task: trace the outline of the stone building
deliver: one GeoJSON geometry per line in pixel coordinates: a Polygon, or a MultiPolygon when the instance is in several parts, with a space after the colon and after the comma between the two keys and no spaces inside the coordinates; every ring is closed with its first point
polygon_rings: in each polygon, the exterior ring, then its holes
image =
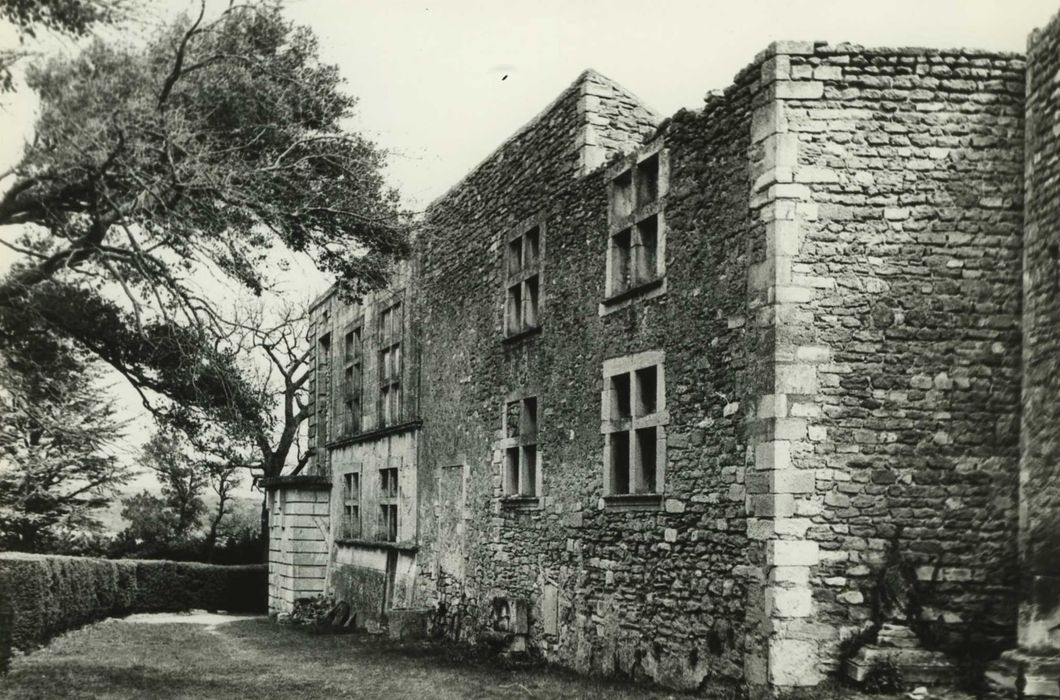
{"type": "Polygon", "coordinates": [[[1059,646],[1057,519],[1058,273],[1056,71],[1057,22],[1033,39],[1030,71],[1024,56],[965,50],[883,49],[796,42],[775,42],[698,110],[662,119],[616,83],[589,70],[426,211],[410,259],[388,289],[351,304],[328,294],[313,308],[317,351],[310,437],[317,455],[305,474],[269,482],[272,540],[269,605],[280,613],[302,597],[325,593],[350,604],[360,625],[372,628],[422,609],[433,632],[473,643],[496,639],[581,671],[647,677],[665,685],[714,692],[730,687],[773,688],[814,685],[838,669],[845,642],[873,627],[875,590],[886,555],[893,549],[909,564],[921,638],[938,649],[999,651],[1016,646],[1021,601],[1024,646],[1059,646]],[[1030,564],[1033,593],[1019,586],[1018,550],[1030,564]]]}

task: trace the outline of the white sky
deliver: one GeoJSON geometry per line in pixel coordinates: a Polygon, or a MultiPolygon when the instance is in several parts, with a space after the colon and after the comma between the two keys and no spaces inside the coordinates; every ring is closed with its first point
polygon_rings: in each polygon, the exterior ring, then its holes
{"type": "MultiPolygon", "coordinates": [[[[320,38],[322,58],[337,65],[360,102],[355,126],[393,154],[388,176],[412,208],[420,209],[448,189],[512,133],[539,112],[584,69],[591,66],[626,87],[665,117],[682,107],[698,108],[708,90],[722,88],[770,42],[779,39],[846,41],[873,46],[969,47],[1023,52],[1029,31],[1044,24],[1060,7],[1058,0],[747,0],[538,0],[530,4],[496,0],[447,0],[443,2],[396,0],[287,0],[288,14],[298,23],[309,25],[320,38]]],[[[0,101],[0,172],[16,158],[22,141],[31,132],[33,99],[24,92],[0,101]]],[[[148,26],[181,9],[197,9],[197,0],[149,2],[148,26]]],[[[0,46],[11,45],[13,33],[0,26],[0,46]]],[[[5,269],[4,250],[0,248],[0,270],[5,269]]],[[[228,4],[211,0],[212,10],[228,4]]]]}
{"type": "Polygon", "coordinates": [[[770,42],[779,39],[846,41],[875,46],[973,47],[1023,52],[1030,29],[1043,25],[1060,6],[1056,0],[737,0],[722,3],[710,0],[539,0],[529,3],[476,0],[357,2],[346,0],[298,0],[287,3],[291,17],[317,31],[325,60],[337,63],[359,100],[360,126],[394,154],[390,174],[411,205],[422,207],[451,186],[513,132],[542,109],[584,69],[591,66],[627,88],[665,116],[682,107],[697,108],[708,90],[722,88],[770,42]]]}

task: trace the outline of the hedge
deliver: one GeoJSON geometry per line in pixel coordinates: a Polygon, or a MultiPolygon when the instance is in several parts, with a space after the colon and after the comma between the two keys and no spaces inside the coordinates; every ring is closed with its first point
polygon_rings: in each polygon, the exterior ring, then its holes
{"type": "Polygon", "coordinates": [[[265,613],[267,602],[267,569],[264,565],[228,566],[158,560],[107,560],[64,556],[0,553],[0,672],[11,647],[26,651],[44,643],[57,634],[103,618],[139,612],[160,612],[196,609],[265,613]]]}

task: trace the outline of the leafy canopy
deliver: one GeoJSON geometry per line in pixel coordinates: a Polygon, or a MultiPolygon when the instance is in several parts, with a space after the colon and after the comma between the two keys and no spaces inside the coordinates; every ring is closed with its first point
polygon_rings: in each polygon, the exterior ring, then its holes
{"type": "Polygon", "coordinates": [[[115,406],[102,395],[96,376],[77,355],[58,345],[42,353],[42,363],[13,370],[6,364],[0,371],[0,547],[28,551],[41,551],[69,533],[98,531],[99,525],[94,512],[108,504],[117,487],[131,479],[132,471],[119,460],[114,449],[122,434],[122,425],[116,418],[115,406]]]}
{"type": "Polygon", "coordinates": [[[393,262],[408,254],[407,219],[381,175],[385,154],[366,139],[345,129],[355,105],[335,67],[320,62],[314,35],[287,22],[275,4],[233,5],[215,20],[183,19],[141,47],[92,42],[78,57],[54,59],[29,71],[28,84],[40,94],[41,110],[34,140],[14,169],[0,175],[0,242],[20,253],[20,261],[0,282],[0,343],[15,342],[16,329],[32,328],[74,339],[122,372],[146,396],[161,393],[186,412],[223,411],[227,418],[260,423],[263,409],[224,347],[216,292],[205,291],[201,281],[205,269],[258,294],[267,287],[279,251],[306,253],[320,269],[335,276],[339,289],[354,296],[385,284],[393,262]]]}

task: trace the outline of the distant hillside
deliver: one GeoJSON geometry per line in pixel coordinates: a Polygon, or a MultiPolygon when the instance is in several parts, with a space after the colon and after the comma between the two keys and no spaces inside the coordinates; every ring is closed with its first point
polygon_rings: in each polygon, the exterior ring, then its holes
{"type": "MultiPolygon", "coordinates": [[[[122,508],[121,498],[132,494],[121,494],[107,508],[97,511],[96,516],[103,526],[105,535],[114,535],[125,529],[128,524],[121,516],[122,508]]],[[[252,521],[260,514],[261,504],[261,497],[247,496],[240,496],[234,498],[229,511],[241,519],[252,521]]],[[[207,515],[212,515],[216,507],[217,497],[211,493],[204,497],[207,506],[207,515]]]]}

